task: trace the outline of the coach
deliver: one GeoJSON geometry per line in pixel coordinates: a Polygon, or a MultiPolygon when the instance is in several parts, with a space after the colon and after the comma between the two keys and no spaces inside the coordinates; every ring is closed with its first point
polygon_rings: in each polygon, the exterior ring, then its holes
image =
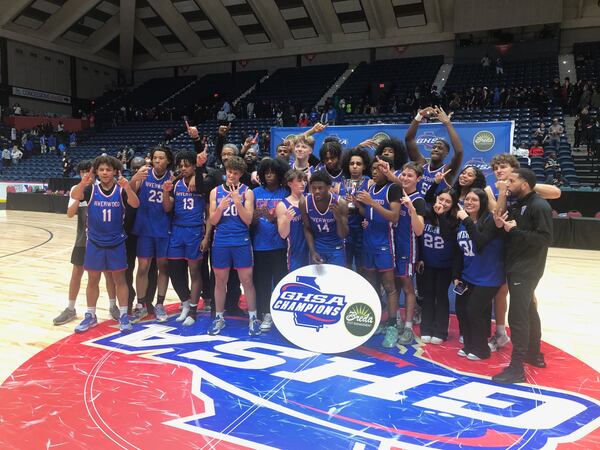
{"type": "Polygon", "coordinates": [[[550,205],[535,193],[536,177],[530,169],[517,169],[509,176],[507,194],[519,200],[508,212],[508,218],[495,216],[496,225],[504,228],[507,233],[506,261],[505,265],[510,296],[509,321],[513,346],[511,364],[491,379],[502,384],[516,383],[525,381],[523,364],[527,363],[542,368],[546,366],[543,356],[540,352],[541,325],[534,294],[535,289],[544,271],[548,248],[552,241],[552,218],[550,205]]]}

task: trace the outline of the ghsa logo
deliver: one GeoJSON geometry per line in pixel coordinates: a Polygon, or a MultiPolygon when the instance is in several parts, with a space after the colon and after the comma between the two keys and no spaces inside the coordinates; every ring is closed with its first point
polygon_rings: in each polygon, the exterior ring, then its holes
{"type": "Polygon", "coordinates": [[[422,146],[429,152],[431,152],[435,142],[440,139],[433,131],[425,131],[415,139],[417,144],[422,146]]]}
{"type": "MultiPolygon", "coordinates": [[[[559,443],[576,442],[599,425],[600,405],[598,401],[581,395],[535,385],[498,386],[486,378],[459,372],[420,357],[416,348],[408,347],[404,354],[380,348],[381,337],[372,338],[370,344],[334,357],[289,346],[275,330],[256,339],[248,339],[246,323],[239,321],[228,326],[221,335],[211,336],[162,324],[145,324],[128,335],[114,334],[87,343],[111,351],[136,353],[141,357],[189,368],[193,373],[189,395],[203,401],[204,408],[189,416],[175,414],[164,425],[248,448],[315,449],[481,449],[531,449],[554,448],[559,443]]],[[[199,326],[208,327],[209,318],[201,318],[199,326]]]]}
{"type": "Polygon", "coordinates": [[[296,276],[296,282],[284,284],[280,290],[279,296],[275,302],[271,305],[271,309],[278,311],[291,312],[294,316],[294,323],[299,326],[304,327],[313,328],[319,331],[324,325],[332,325],[338,323],[341,317],[341,313],[347,303],[345,295],[323,293],[316,282],[316,277],[306,276],[296,276]]]}

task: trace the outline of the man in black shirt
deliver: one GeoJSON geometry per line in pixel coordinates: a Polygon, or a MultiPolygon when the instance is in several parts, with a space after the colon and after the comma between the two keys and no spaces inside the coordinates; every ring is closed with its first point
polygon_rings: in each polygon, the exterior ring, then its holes
{"type": "Polygon", "coordinates": [[[497,383],[506,384],[526,381],[523,366],[524,362],[539,368],[547,367],[543,355],[540,351],[541,325],[534,296],[534,291],[544,271],[548,248],[552,242],[552,218],[550,205],[535,193],[536,177],[530,169],[516,169],[509,175],[507,192],[518,199],[517,203],[510,209],[508,218],[495,216],[496,225],[504,228],[507,233],[506,258],[506,272],[510,295],[509,321],[513,346],[511,364],[491,379],[497,383]]]}

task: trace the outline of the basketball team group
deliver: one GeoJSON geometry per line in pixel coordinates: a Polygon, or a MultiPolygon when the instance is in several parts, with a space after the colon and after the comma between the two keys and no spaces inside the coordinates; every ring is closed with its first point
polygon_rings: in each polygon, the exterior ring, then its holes
{"type": "Polygon", "coordinates": [[[153,148],[147,158],[134,158],[129,180],[124,177],[121,162],[107,154],[78,164],[81,181],[72,188],[68,216],[78,216],[78,232],[71,259],[73,267],[67,308],[53,321],[58,325],[76,319],[75,304],[83,272],[88,272],[87,311],[75,331],[80,334],[97,325],[96,307],[101,276],[104,272],[112,317],[119,322],[121,332],[130,332],[133,324],[153,313],[158,322],[169,320],[164,303],[170,281],[181,303],[177,320],[185,326],[194,325],[199,308],[213,311],[207,334],[216,335],[226,326],[225,312],[237,307],[241,284],[248,312],[248,334],[255,337],[273,328],[269,300],[274,287],[287,273],[309,264],[332,264],[351,268],[369,280],[386,308],[379,329],[385,349],[420,341],[426,345],[441,345],[450,338],[460,339],[462,346],[457,355],[478,363],[512,342],[511,363],[491,379],[504,384],[525,381],[525,364],[546,368],[544,356],[540,351],[541,327],[534,291],[544,271],[548,247],[552,244],[552,210],[546,200],[561,196],[557,187],[536,183],[536,175],[510,154],[495,154],[490,165],[497,181],[488,185],[481,167],[463,164],[463,147],[448,115],[439,107],[421,109],[412,121],[403,142],[395,138],[364,142],[354,148],[344,148],[337,137],[326,137],[315,158],[313,134],[324,131],[321,124],[278,145],[275,158],[264,157],[251,172],[236,145],[225,143],[227,127],[219,127],[220,142],[210,152],[194,126],[187,129],[197,149],[172,152],[166,145],[153,148]],[[418,150],[416,136],[421,122],[438,121],[445,126],[450,142],[439,138],[432,144],[429,162],[418,150]],[[450,291],[454,291],[460,336],[449,336],[450,291]],[[406,308],[399,308],[401,294],[406,308]],[[419,323],[419,336],[412,330],[419,323]]]}

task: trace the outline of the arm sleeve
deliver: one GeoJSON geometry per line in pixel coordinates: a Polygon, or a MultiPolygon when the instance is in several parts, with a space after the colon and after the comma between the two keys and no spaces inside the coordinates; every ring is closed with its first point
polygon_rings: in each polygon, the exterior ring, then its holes
{"type": "Polygon", "coordinates": [[[389,202],[399,202],[402,196],[401,187],[395,184],[392,184],[389,189],[388,194],[389,202]]]}
{"type": "Polygon", "coordinates": [[[87,202],[89,204],[90,200],[91,202],[92,186],[88,186],[84,188],[83,201],[87,202]]]}

